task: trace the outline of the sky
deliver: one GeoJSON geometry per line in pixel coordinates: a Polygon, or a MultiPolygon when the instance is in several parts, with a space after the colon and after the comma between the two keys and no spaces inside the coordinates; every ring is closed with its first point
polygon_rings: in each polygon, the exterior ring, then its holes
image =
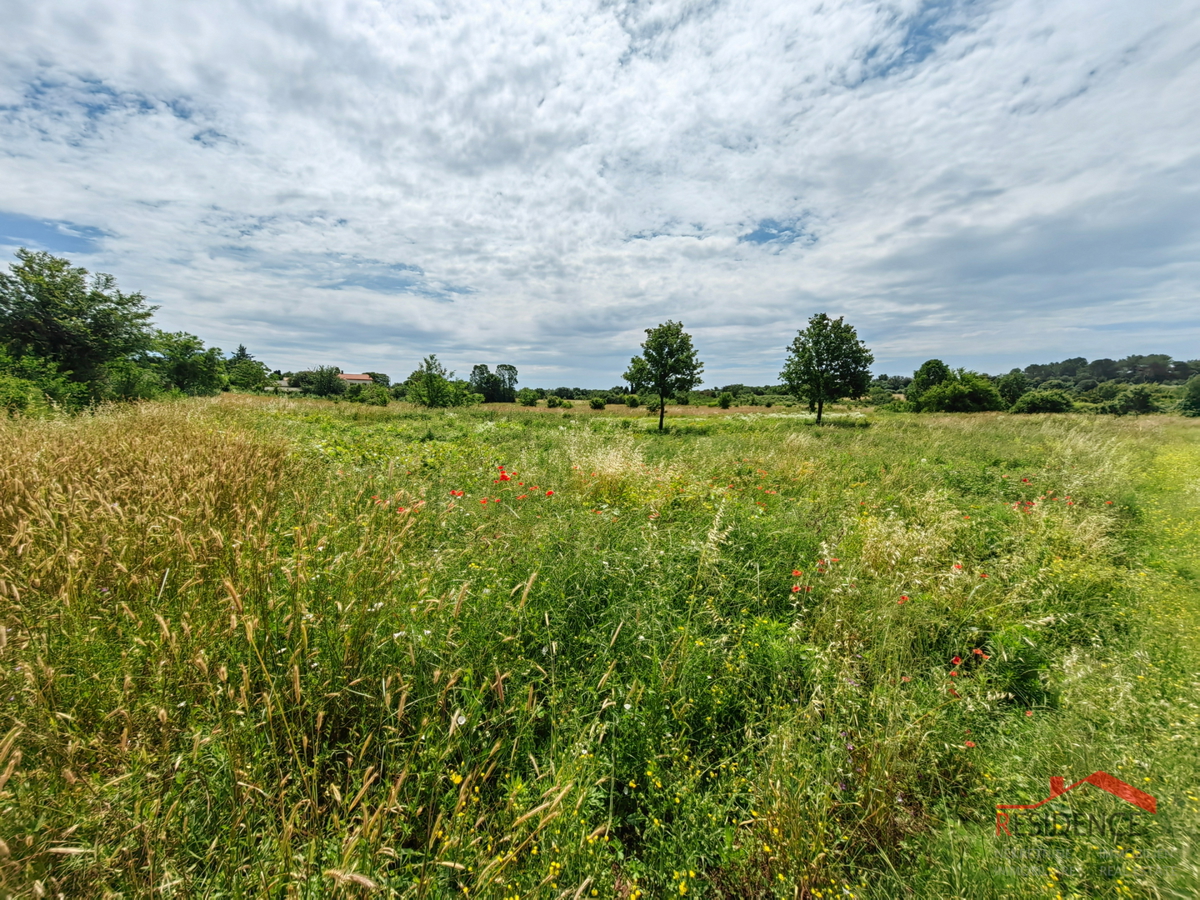
{"type": "Polygon", "coordinates": [[[650,326],[680,319],[705,363],[706,385],[776,383],[789,343],[815,312],[845,317],[876,355],[875,372],[909,373],[927,357],[989,372],[1065,358],[1159,353],[1200,358],[1200,0],[894,0],[698,0],[396,3],[389,0],[0,0],[0,261],[22,246],[61,254],[157,304],[159,328],[189,331],[228,351],[241,344],[275,369],[331,365],[404,377],[430,352],[464,377],[475,363],[516,365],[524,386],[615,386],[650,326]]]}

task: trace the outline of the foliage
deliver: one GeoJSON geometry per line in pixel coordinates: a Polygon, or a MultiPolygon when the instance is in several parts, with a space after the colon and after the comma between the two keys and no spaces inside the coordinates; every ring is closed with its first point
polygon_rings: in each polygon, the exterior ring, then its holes
{"type": "Polygon", "coordinates": [[[592,410],[603,410],[606,406],[606,399],[600,395],[594,395],[589,400],[589,405],[592,410]]]}
{"type": "Polygon", "coordinates": [[[953,372],[941,359],[931,359],[923,363],[915,373],[905,392],[905,399],[915,404],[920,402],[922,395],[930,389],[949,380],[953,380],[953,372]]]}
{"type": "Polygon", "coordinates": [[[722,409],[728,409],[732,406],[734,398],[732,393],[728,391],[722,391],[719,395],[717,399],[718,406],[722,409]]]}
{"type": "Polygon", "coordinates": [[[536,390],[529,388],[523,388],[516,393],[516,399],[522,406],[529,407],[535,407],[539,398],[536,390]]]}
{"type": "Polygon", "coordinates": [[[816,405],[817,423],[821,423],[825,403],[834,401],[845,396],[857,397],[866,392],[870,379],[870,366],[874,359],[873,355],[858,337],[855,329],[844,322],[844,316],[832,320],[823,312],[810,317],[808,327],[799,332],[789,348],[789,355],[779,376],[791,394],[816,405]]]}
{"type": "Polygon", "coordinates": [[[867,400],[870,405],[881,406],[892,402],[895,398],[893,391],[889,387],[876,383],[872,383],[868,390],[867,400]]]}
{"type": "Polygon", "coordinates": [[[388,374],[376,372],[366,372],[374,384],[388,389],[391,385],[391,380],[388,374]]]}
{"type": "Polygon", "coordinates": [[[468,382],[454,379],[454,373],[447,371],[433,354],[424,359],[420,367],[411,374],[405,383],[405,396],[408,401],[428,408],[441,408],[465,406],[479,401],[479,395],[472,392],[468,382]]]}
{"type": "MultiPolygon", "coordinates": [[[[27,410],[39,408],[48,403],[67,411],[74,411],[86,405],[92,392],[89,386],[71,380],[59,370],[56,364],[49,360],[31,355],[14,357],[0,344],[0,376],[31,384],[36,388],[36,392],[29,395],[32,399],[30,403],[24,404],[22,408],[27,410]]],[[[9,389],[24,397],[27,388],[14,385],[9,389]]]]}
{"type": "Polygon", "coordinates": [[[374,383],[363,388],[361,401],[369,405],[378,406],[387,406],[389,402],[390,396],[388,388],[380,383],[374,383]]]}
{"type": "Polygon", "coordinates": [[[914,404],[917,411],[934,412],[976,412],[1001,410],[1005,408],[1004,402],[996,388],[987,377],[967,370],[959,369],[921,392],[914,404]]]}
{"type": "Polygon", "coordinates": [[[558,408],[562,406],[564,402],[561,397],[556,394],[552,393],[546,397],[546,404],[548,408],[558,408]]]}
{"type": "Polygon", "coordinates": [[[184,332],[170,333],[156,330],[147,363],[148,367],[154,370],[166,387],[190,396],[200,396],[216,394],[225,386],[224,361],[219,347],[205,348],[203,343],[198,337],[184,332]]]}
{"type": "Polygon", "coordinates": [[[1064,392],[1049,390],[1036,390],[1022,394],[1012,406],[1009,411],[1013,413],[1060,413],[1072,411],[1074,405],[1071,399],[1064,392]]]}
{"type": "Polygon", "coordinates": [[[654,391],[658,396],[659,430],[663,429],[666,399],[682,392],[692,390],[700,384],[703,364],[698,358],[690,335],[683,331],[682,322],[668,321],[652,329],[646,329],[647,339],[642,345],[642,355],[632,358],[629,367],[622,377],[629,383],[631,392],[654,391]]]}
{"type": "Polygon", "coordinates": [[[1185,416],[1192,417],[1200,416],[1200,373],[1191,377],[1185,386],[1182,398],[1178,404],[1178,408],[1185,416]]]}
{"type": "Polygon", "coordinates": [[[101,379],[104,366],[148,349],[153,341],[148,324],[156,307],[147,305],[141,293],[126,294],[118,290],[113,276],[101,273],[90,277],[86,269],[71,266],[69,261],[44,252],[33,252],[22,248],[16,252],[18,262],[10,265],[10,273],[0,273],[0,338],[14,357],[33,356],[53,363],[61,374],[78,383],[93,385],[101,379]]]}
{"type": "Polygon", "coordinates": [[[1005,403],[1011,407],[1025,394],[1032,389],[1032,384],[1029,378],[1019,370],[1015,369],[999,379],[995,385],[1005,403]]]}
{"type": "Polygon", "coordinates": [[[474,365],[469,381],[471,390],[483,397],[483,402],[515,402],[517,394],[516,387],[518,375],[517,370],[514,366],[505,364],[498,365],[495,372],[491,372],[485,364],[474,365]]]}
{"type": "Polygon", "coordinates": [[[132,402],[153,399],[164,392],[164,383],[157,371],[145,365],[129,360],[118,360],[105,366],[102,379],[98,385],[100,396],[105,400],[121,402],[132,402]]]}
{"type": "Polygon", "coordinates": [[[266,365],[256,360],[249,358],[238,360],[231,358],[225,365],[228,381],[231,387],[245,391],[261,391],[270,383],[270,373],[266,365]]]}
{"type": "Polygon", "coordinates": [[[1100,406],[1100,412],[1119,416],[1149,414],[1161,411],[1161,407],[1156,399],[1153,391],[1145,384],[1140,384],[1123,389],[1114,399],[1100,406]]]}
{"type": "Polygon", "coordinates": [[[624,402],[627,407],[632,408],[637,408],[640,404],[640,398],[637,393],[633,393],[631,392],[625,396],[624,402]]]}
{"type": "Polygon", "coordinates": [[[0,413],[10,417],[27,413],[31,407],[36,407],[44,396],[36,384],[30,381],[8,375],[0,374],[0,413]]]}

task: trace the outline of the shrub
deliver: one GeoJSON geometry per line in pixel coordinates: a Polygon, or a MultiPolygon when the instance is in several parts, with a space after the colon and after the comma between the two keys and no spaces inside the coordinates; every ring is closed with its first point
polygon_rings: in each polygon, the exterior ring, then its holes
{"type": "Polygon", "coordinates": [[[590,408],[594,410],[603,410],[606,406],[606,401],[604,397],[598,395],[590,397],[589,402],[590,408]]]}
{"type": "Polygon", "coordinates": [[[12,417],[23,414],[33,405],[35,396],[41,393],[34,383],[26,380],[5,375],[0,375],[0,409],[5,415],[12,417]]]}
{"type": "Polygon", "coordinates": [[[1070,411],[1074,405],[1072,401],[1065,393],[1055,390],[1035,390],[1024,394],[1018,398],[1009,411],[1016,414],[1037,413],[1060,413],[1070,411]]]}
{"type": "Polygon", "coordinates": [[[1162,410],[1157,402],[1151,389],[1145,385],[1137,385],[1125,389],[1114,399],[1100,406],[1100,412],[1121,416],[1129,414],[1138,415],[1158,412],[1162,410]]]}
{"type": "Polygon", "coordinates": [[[1010,407],[1018,401],[1020,397],[1031,390],[1031,383],[1028,377],[1021,371],[1016,369],[1003,376],[997,381],[997,388],[1002,398],[1010,407]]]}
{"type": "Polygon", "coordinates": [[[684,406],[689,405],[691,400],[689,392],[682,392],[673,400],[677,405],[684,406]]]}
{"type": "Polygon", "coordinates": [[[375,383],[362,390],[361,395],[361,401],[367,404],[375,406],[387,406],[389,402],[389,393],[388,388],[381,384],[375,383]]]}
{"type": "Polygon", "coordinates": [[[516,399],[522,406],[531,407],[536,407],[538,399],[537,391],[530,388],[522,388],[516,395],[516,399]]]}
{"type": "Polygon", "coordinates": [[[731,392],[726,391],[721,393],[718,397],[718,406],[722,409],[729,409],[733,402],[733,396],[731,392]]]}
{"type": "Polygon", "coordinates": [[[549,394],[546,399],[546,404],[548,408],[557,408],[562,406],[564,402],[557,394],[549,394]]]}
{"type": "Polygon", "coordinates": [[[1005,405],[996,387],[985,377],[973,372],[960,370],[921,393],[916,401],[917,411],[948,412],[974,412],[1002,410],[1005,405]]]}
{"type": "Polygon", "coordinates": [[[1190,417],[1200,417],[1200,373],[1190,378],[1184,387],[1182,399],[1178,402],[1178,409],[1184,415],[1190,417]]]}
{"type": "Polygon", "coordinates": [[[625,401],[626,407],[635,408],[640,405],[640,399],[636,393],[632,393],[626,396],[625,401]]]}
{"type": "Polygon", "coordinates": [[[560,404],[562,409],[573,409],[573,403],[571,400],[567,400],[563,399],[560,404]]]}

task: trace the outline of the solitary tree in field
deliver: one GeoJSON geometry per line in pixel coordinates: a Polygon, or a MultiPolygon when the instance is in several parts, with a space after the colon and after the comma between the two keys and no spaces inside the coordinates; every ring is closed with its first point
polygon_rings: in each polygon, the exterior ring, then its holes
{"type": "Polygon", "coordinates": [[[631,358],[631,365],[623,376],[634,393],[652,391],[659,396],[659,431],[663,429],[666,400],[679,393],[692,390],[701,383],[700,374],[703,370],[703,363],[698,360],[690,335],[682,331],[682,322],[669,321],[651,329],[646,329],[647,339],[642,345],[643,355],[631,358]]]}
{"type": "Polygon", "coordinates": [[[790,353],[780,374],[781,380],[794,396],[816,404],[817,424],[821,423],[824,404],[846,396],[859,396],[867,391],[870,381],[870,366],[875,357],[858,337],[854,328],[844,322],[843,317],[831,320],[824,312],[811,317],[807,328],[800,331],[790,346],[790,353]]]}

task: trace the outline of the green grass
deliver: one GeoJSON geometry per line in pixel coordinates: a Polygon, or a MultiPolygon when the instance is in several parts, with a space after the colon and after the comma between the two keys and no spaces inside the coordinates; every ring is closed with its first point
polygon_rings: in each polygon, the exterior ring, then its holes
{"type": "MultiPolygon", "coordinates": [[[[674,897],[1192,897],[1199,882],[1190,836],[1200,832],[1197,792],[1197,519],[1200,430],[1179,419],[1120,421],[1079,416],[844,416],[819,429],[797,414],[673,417],[661,435],[641,416],[474,410],[434,413],[269,399],[227,398],[108,411],[88,418],[4,423],[0,485],[0,620],[0,895],[131,896],[674,897]],[[1100,768],[1155,794],[1160,804],[1135,841],[995,837],[995,805],[1043,799],[1052,775],[1075,781],[1100,768]]],[[[1082,811],[1108,802],[1079,792],[1082,811]]]]}

